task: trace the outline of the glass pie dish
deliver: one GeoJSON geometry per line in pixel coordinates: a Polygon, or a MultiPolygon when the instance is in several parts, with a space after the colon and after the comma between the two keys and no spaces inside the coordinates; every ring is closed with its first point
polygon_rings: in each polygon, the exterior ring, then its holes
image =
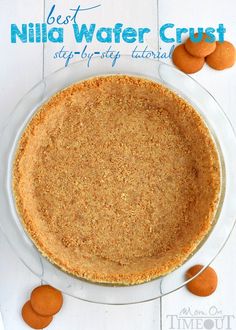
{"type": "Polygon", "coordinates": [[[58,71],[47,77],[33,88],[19,103],[9,118],[1,135],[1,141],[5,141],[0,145],[1,163],[1,197],[2,215],[0,223],[2,230],[15,250],[18,256],[27,267],[42,280],[56,287],[65,293],[80,299],[96,303],[113,304],[131,304],[152,300],[174,291],[187,283],[184,275],[187,269],[195,264],[209,265],[224,246],[234,226],[236,211],[236,206],[234,200],[236,192],[236,182],[234,182],[234,169],[236,165],[236,157],[235,153],[236,141],[234,131],[229,121],[221,108],[214,98],[201,86],[193,79],[170,66],[157,61],[140,59],[132,60],[127,56],[122,56],[113,68],[109,60],[95,58],[88,68],[86,62],[78,62],[58,71]],[[221,171],[221,188],[220,199],[211,230],[187,261],[174,271],[162,277],[157,278],[149,282],[130,286],[97,284],[69,275],[51,263],[41,255],[24,230],[16,210],[12,187],[12,168],[16,147],[21,135],[29,121],[41,105],[57,92],[74,83],[96,76],[108,75],[110,74],[123,74],[142,77],[158,82],[176,93],[191,104],[200,115],[208,128],[215,143],[219,155],[221,171]]]}

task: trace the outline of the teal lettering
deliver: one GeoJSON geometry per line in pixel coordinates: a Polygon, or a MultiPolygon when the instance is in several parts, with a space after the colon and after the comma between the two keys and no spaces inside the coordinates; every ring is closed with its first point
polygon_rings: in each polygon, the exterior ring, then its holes
{"type": "Polygon", "coordinates": [[[226,33],[226,29],[223,24],[219,24],[219,26],[216,31],[217,31],[217,32],[219,36],[219,42],[224,42],[224,34],[226,33]]]}
{"type": "Polygon", "coordinates": [[[194,28],[189,28],[189,35],[190,39],[193,43],[197,43],[201,41],[202,41],[203,37],[203,28],[198,28],[198,35],[195,35],[194,30],[194,28]]]}
{"type": "Polygon", "coordinates": [[[39,22],[38,24],[37,22],[35,26],[36,32],[36,43],[40,43],[41,41],[41,30],[39,22]]]}
{"type": "Polygon", "coordinates": [[[139,42],[142,43],[144,42],[144,34],[149,33],[151,30],[148,28],[139,28],[138,30],[138,34],[139,42]]]}
{"type": "Polygon", "coordinates": [[[137,33],[135,29],[130,27],[125,29],[124,30],[122,34],[122,37],[125,42],[130,43],[134,43],[136,41],[137,33]]]}
{"type": "Polygon", "coordinates": [[[51,42],[56,43],[62,43],[64,40],[64,32],[63,28],[59,28],[53,27],[55,28],[51,28],[48,33],[48,38],[51,42]]]}
{"type": "Polygon", "coordinates": [[[21,42],[26,43],[27,41],[27,26],[26,24],[22,24],[22,30],[20,31],[16,24],[11,24],[11,41],[12,43],[16,43],[17,41],[17,36],[21,42]]]}
{"type": "Polygon", "coordinates": [[[91,43],[93,39],[94,32],[95,30],[96,24],[91,24],[89,28],[90,29],[88,29],[86,24],[82,24],[80,30],[78,24],[73,24],[74,33],[75,39],[77,43],[81,43],[83,40],[84,38],[87,43],[91,43]]]}
{"type": "Polygon", "coordinates": [[[169,29],[173,29],[175,25],[171,23],[166,23],[168,24],[164,24],[160,29],[160,36],[162,40],[163,41],[167,43],[171,43],[175,42],[175,39],[173,38],[168,38],[166,35],[166,30],[169,29]]]}
{"type": "Polygon", "coordinates": [[[107,28],[103,27],[99,29],[98,30],[96,36],[98,41],[104,43],[111,43],[112,41],[112,30],[111,28],[107,28]],[[105,33],[105,37],[104,35],[105,33]]]}
{"type": "Polygon", "coordinates": [[[122,23],[116,23],[114,28],[113,31],[115,38],[115,43],[120,43],[120,37],[123,25],[122,23]]]}
{"type": "Polygon", "coordinates": [[[29,25],[29,32],[28,33],[29,37],[29,41],[30,43],[34,43],[34,25],[35,24],[31,23],[29,25]]]}
{"type": "Polygon", "coordinates": [[[208,27],[210,28],[206,28],[205,32],[207,37],[205,39],[206,42],[211,43],[215,42],[216,40],[216,38],[214,34],[215,30],[214,28],[208,27]]]}
{"type": "Polygon", "coordinates": [[[187,33],[188,31],[188,29],[186,28],[177,28],[176,31],[176,39],[177,43],[182,43],[182,34],[187,33]]]}

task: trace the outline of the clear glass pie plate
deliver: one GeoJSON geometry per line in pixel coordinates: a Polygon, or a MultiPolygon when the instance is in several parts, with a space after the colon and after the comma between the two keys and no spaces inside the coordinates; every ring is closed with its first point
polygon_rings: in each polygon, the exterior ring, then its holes
{"type": "Polygon", "coordinates": [[[68,294],[77,298],[91,302],[107,304],[130,304],[153,300],[176,290],[186,284],[185,273],[188,268],[195,264],[201,264],[208,266],[221,250],[226,242],[235,224],[236,212],[236,178],[235,174],[236,162],[236,140],[233,128],[217,101],[201,86],[195,80],[172,67],[155,60],[139,59],[131,59],[127,56],[122,56],[114,67],[111,66],[111,61],[106,59],[94,58],[87,68],[87,62],[78,62],[56,72],[41,81],[24,96],[8,119],[6,125],[1,133],[0,156],[0,198],[1,212],[0,227],[18,256],[27,267],[41,279],[68,294]],[[74,83],[96,76],[110,74],[124,74],[142,77],[156,81],[166,86],[188,101],[199,112],[209,129],[218,151],[221,165],[221,191],[220,200],[211,231],[198,248],[183,265],[167,275],[143,284],[128,286],[102,285],[89,282],[72,276],[64,272],[52,264],[40,254],[24,230],[16,211],[12,189],[12,163],[17,143],[27,123],[41,105],[55,93],[74,83]]]}

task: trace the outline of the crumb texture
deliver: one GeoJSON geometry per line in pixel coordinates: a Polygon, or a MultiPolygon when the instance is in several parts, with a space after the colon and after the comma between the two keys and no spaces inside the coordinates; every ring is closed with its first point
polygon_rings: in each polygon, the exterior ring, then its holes
{"type": "Polygon", "coordinates": [[[220,174],[218,156],[208,130],[198,114],[189,104],[165,87],[142,78],[118,75],[114,76],[99,77],[76,84],[58,93],[39,109],[25,130],[19,142],[14,164],[13,183],[17,207],[24,227],[40,251],[54,263],[66,271],[80,277],[97,282],[132,284],[143,282],[167,273],[182,264],[209,231],[217,204],[220,186],[220,174]]]}

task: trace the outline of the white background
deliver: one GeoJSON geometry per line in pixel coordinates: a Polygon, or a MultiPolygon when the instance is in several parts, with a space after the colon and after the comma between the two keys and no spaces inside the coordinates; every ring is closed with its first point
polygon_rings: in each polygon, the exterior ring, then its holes
{"type": "MultiPolygon", "coordinates": [[[[205,298],[196,297],[187,292],[185,288],[154,302],[128,306],[106,306],[87,303],[65,296],[65,303],[61,312],[55,317],[53,323],[47,328],[53,330],[138,330],[171,329],[171,325],[169,315],[179,314],[182,308],[189,307],[203,311],[207,311],[211,306],[215,306],[225,314],[231,314],[236,316],[236,254],[236,247],[235,242],[236,232],[235,230],[222,253],[218,256],[213,265],[219,275],[219,284],[218,289],[212,296],[205,298]]],[[[41,79],[64,65],[63,61],[53,59],[53,53],[61,47],[52,43],[42,44],[19,44],[14,45],[10,43],[10,23],[21,24],[27,22],[43,22],[52,4],[56,4],[58,13],[68,15],[68,9],[77,7],[80,2],[73,0],[64,1],[60,0],[13,0],[0,0],[0,128],[6,120],[9,113],[24,94],[41,79]]],[[[178,27],[214,27],[223,22],[227,30],[226,39],[236,44],[236,5],[235,0],[218,1],[214,0],[195,1],[191,0],[158,0],[123,0],[80,0],[81,5],[86,6],[101,4],[100,8],[90,12],[83,12],[80,22],[94,22],[102,26],[111,26],[117,22],[121,22],[128,26],[147,26],[153,30],[146,41],[151,49],[165,51],[170,46],[158,41],[157,34],[158,28],[165,23],[173,23],[178,27]]],[[[6,330],[18,330],[29,329],[21,319],[20,312],[22,305],[29,296],[31,289],[40,284],[40,280],[28,271],[17,258],[0,232],[0,307],[3,317],[6,330]]],[[[217,72],[205,66],[203,70],[192,76],[211,92],[227,113],[236,128],[236,66],[232,69],[221,72],[217,72]]],[[[69,49],[75,49],[76,45],[67,32],[65,46],[69,49]]],[[[120,49],[125,53],[131,49],[126,45],[121,45],[120,49]]],[[[232,329],[236,329],[236,320],[232,320],[231,325],[232,329]]],[[[92,47],[96,48],[98,44],[94,43],[92,47]]]]}

